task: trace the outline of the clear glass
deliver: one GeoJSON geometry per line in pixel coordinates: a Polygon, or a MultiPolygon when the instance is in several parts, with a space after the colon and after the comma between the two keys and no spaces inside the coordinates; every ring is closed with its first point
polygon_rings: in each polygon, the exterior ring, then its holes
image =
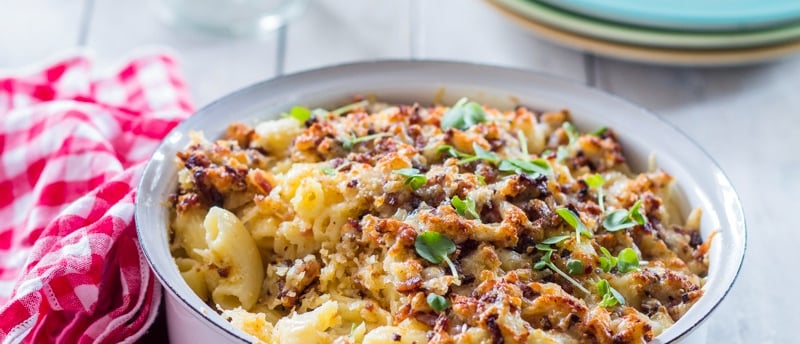
{"type": "Polygon", "coordinates": [[[155,4],[161,18],[173,25],[219,34],[234,36],[248,36],[273,31],[304,12],[309,0],[156,0],[155,4]]]}

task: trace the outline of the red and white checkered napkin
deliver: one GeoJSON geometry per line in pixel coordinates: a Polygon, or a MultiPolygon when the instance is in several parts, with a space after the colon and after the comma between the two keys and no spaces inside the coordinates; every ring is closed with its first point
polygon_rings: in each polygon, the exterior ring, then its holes
{"type": "Polygon", "coordinates": [[[37,342],[55,343],[132,341],[141,336],[154,319],[160,300],[161,290],[140,249],[133,221],[135,191],[144,163],[163,137],[192,111],[187,92],[174,60],[165,54],[149,54],[134,58],[112,73],[105,75],[96,74],[91,57],[74,55],[30,73],[0,75],[0,343],[37,342]]]}

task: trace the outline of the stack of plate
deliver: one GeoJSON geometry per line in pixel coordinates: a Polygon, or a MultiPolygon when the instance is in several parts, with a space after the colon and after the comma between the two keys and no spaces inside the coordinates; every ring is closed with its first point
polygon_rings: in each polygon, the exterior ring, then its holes
{"type": "Polygon", "coordinates": [[[800,50],[800,0],[488,0],[494,7],[514,21],[547,39],[578,49],[616,58],[661,64],[703,66],[714,66],[744,64],[770,60],[800,50]]]}

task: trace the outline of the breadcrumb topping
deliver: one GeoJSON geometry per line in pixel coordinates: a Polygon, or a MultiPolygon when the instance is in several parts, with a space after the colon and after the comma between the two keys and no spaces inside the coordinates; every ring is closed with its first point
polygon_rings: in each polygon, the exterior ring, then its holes
{"type": "MultiPolygon", "coordinates": [[[[194,291],[233,323],[263,342],[410,343],[542,343],[637,343],[650,341],[680,318],[700,298],[708,268],[707,251],[699,232],[700,209],[683,220],[670,199],[673,177],[664,171],[631,172],[613,128],[586,134],[573,129],[568,111],[538,113],[521,106],[509,111],[463,102],[452,107],[438,106],[370,104],[351,106],[345,114],[316,110],[303,122],[292,116],[251,126],[234,122],[221,139],[211,142],[195,132],[192,144],[178,154],[179,185],[172,199],[171,249],[179,269],[194,291]],[[230,247],[208,242],[209,211],[218,207],[230,213],[247,234],[230,247]],[[255,285],[256,301],[250,305],[240,296],[255,265],[237,259],[237,248],[255,246],[263,280],[255,285]]],[[[218,225],[221,237],[228,230],[218,225]]]]}

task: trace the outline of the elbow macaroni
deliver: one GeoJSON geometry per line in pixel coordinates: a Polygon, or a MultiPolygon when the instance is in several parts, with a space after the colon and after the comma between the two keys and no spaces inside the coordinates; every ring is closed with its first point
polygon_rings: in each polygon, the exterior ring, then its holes
{"type": "Polygon", "coordinates": [[[462,130],[441,130],[440,123],[447,108],[411,106],[356,108],[344,116],[319,114],[303,123],[289,117],[251,127],[234,123],[222,141],[210,142],[195,134],[189,148],[179,153],[180,180],[173,207],[171,249],[178,269],[189,287],[233,324],[265,343],[479,343],[499,341],[527,343],[602,342],[647,342],[674,323],[700,296],[708,262],[697,247],[701,212],[695,211],[682,226],[669,199],[672,177],[661,171],[631,174],[614,134],[568,136],[562,124],[570,119],[567,111],[536,114],[523,108],[505,112],[483,107],[489,120],[462,130]],[[459,277],[445,264],[434,264],[420,256],[415,247],[417,235],[434,230],[453,240],[458,249],[450,255],[459,277]],[[649,228],[606,232],[597,197],[603,197],[606,210],[627,209],[640,199],[649,228]],[[578,260],[585,268],[569,278],[591,293],[585,294],[549,267],[536,270],[533,265],[545,255],[535,245],[554,235],[568,238],[552,245],[552,265],[567,271],[566,260],[578,260]],[[600,270],[601,246],[615,254],[630,246],[648,263],[627,273],[600,270]],[[574,240],[575,231],[555,215],[555,208],[571,207],[594,236],[574,240]],[[543,160],[553,171],[546,175],[500,168],[500,160],[543,160]],[[603,278],[628,301],[625,305],[602,306],[595,284],[603,278]],[[460,214],[450,202],[454,196],[474,202],[477,219],[460,214]],[[446,298],[448,309],[439,312],[426,300],[432,293],[446,298]],[[585,183],[586,178],[597,173],[603,175],[602,195],[585,183]],[[414,187],[400,169],[415,169],[424,182],[414,187]],[[491,154],[465,163],[465,156],[477,154],[477,146],[491,154]],[[443,144],[460,151],[453,158],[443,144]]]}
{"type": "Polygon", "coordinates": [[[220,273],[220,279],[217,286],[212,290],[212,300],[225,309],[229,309],[241,306],[246,309],[251,308],[256,302],[260,294],[261,285],[264,278],[264,269],[257,247],[250,234],[239,220],[236,215],[224,209],[217,207],[212,207],[209,211],[203,224],[206,231],[205,236],[209,249],[205,252],[206,263],[228,270],[224,273],[220,273]]]}

